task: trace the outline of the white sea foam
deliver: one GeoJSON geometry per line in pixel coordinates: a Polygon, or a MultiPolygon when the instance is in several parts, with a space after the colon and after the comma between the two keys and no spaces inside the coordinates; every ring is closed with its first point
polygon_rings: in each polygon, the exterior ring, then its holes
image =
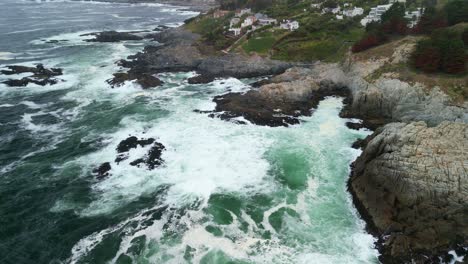
{"type": "MultiPolygon", "coordinates": [[[[129,166],[127,161],[120,164],[112,163],[111,177],[95,184],[93,188],[98,199],[81,212],[82,216],[109,213],[116,208],[154,190],[163,185],[170,185],[163,203],[176,208],[202,198],[202,208],[186,211],[178,223],[168,228],[180,231],[177,225],[187,226],[188,230],[183,234],[181,243],[171,246],[160,244],[158,253],[148,257],[151,262],[160,262],[163,255],[174,256],[165,263],[181,263],[186,246],[195,248],[193,260],[196,264],[209,252],[220,250],[232,258],[262,263],[270,262],[281,263],[314,263],[319,260],[323,263],[372,263],[377,253],[373,247],[373,237],[364,233],[362,225],[346,237],[323,237],[343,244],[340,254],[325,253],[317,250],[314,243],[297,247],[283,244],[283,231],[277,232],[269,222],[270,216],[282,208],[289,208],[299,213],[301,221],[291,217],[286,217],[287,234],[303,235],[316,224],[309,214],[315,202],[325,202],[333,197],[319,197],[315,194],[320,187],[319,179],[309,178],[306,189],[298,195],[296,203],[280,201],[264,213],[261,228],[242,210],[240,218],[248,224],[247,231],[241,230],[238,217],[230,211],[234,222],[225,226],[220,226],[225,236],[217,237],[206,231],[206,226],[214,223],[201,221],[207,216],[203,210],[209,197],[215,193],[241,193],[245,195],[262,192],[268,193],[278,188],[268,177],[270,165],[265,159],[265,153],[275,141],[271,136],[276,134],[291,141],[299,140],[313,149],[320,149],[343,135],[329,132],[334,130],[345,130],[344,121],[336,119],[341,99],[331,98],[321,103],[314,116],[304,118],[306,125],[275,129],[250,125],[242,126],[192,113],[191,109],[212,109],[212,103],[206,100],[193,98],[197,91],[185,90],[186,86],[177,86],[150,92],[146,91],[137,96],[147,96],[162,100],[156,104],[173,113],[151,125],[140,121],[138,117],[123,119],[121,130],[109,136],[108,147],[98,152],[82,158],[78,162],[89,171],[89,164],[95,161],[112,161],[116,156],[115,147],[119,141],[130,135],[141,137],[155,137],[167,147],[162,156],[167,161],[164,166],[151,172],[129,166]],[[270,231],[271,239],[262,238],[259,234],[260,229],[270,231]],[[350,249],[345,245],[354,245],[350,249]]],[[[119,225],[83,239],[74,247],[72,259],[77,261],[91,250],[107,235],[118,230],[126,234],[114,261],[131,246],[131,239],[143,235],[156,242],[160,240],[166,218],[162,218],[151,226],[133,229],[119,225]]],[[[229,89],[243,90],[242,85],[233,80],[221,80],[204,87],[222,93],[229,89]]],[[[143,155],[148,148],[139,148],[130,151],[129,161],[143,155]]],[[[338,154],[351,160],[355,153],[347,147],[338,154]]],[[[163,77],[175,83],[181,76],[176,74],[168,74],[163,77]]],[[[318,169],[315,173],[330,173],[326,167],[318,169]]],[[[139,213],[132,221],[144,221],[139,213]]],[[[310,230],[312,237],[319,235],[310,230]]],[[[183,79],[194,74],[186,74],[183,79]]]]}
{"type": "Polygon", "coordinates": [[[16,55],[15,53],[7,52],[0,52],[0,60],[9,60],[14,59],[16,55]]]}

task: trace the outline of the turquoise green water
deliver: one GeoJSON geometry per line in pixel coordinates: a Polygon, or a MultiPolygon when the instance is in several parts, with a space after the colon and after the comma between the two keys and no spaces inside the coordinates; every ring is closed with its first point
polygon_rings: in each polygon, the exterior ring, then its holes
{"type": "MultiPolygon", "coordinates": [[[[338,114],[343,105],[340,98],[329,98],[321,102],[313,117],[303,117],[302,124],[285,128],[274,128],[251,125],[240,125],[208,117],[192,110],[211,110],[215,107],[211,101],[214,96],[231,91],[248,90],[247,80],[227,79],[204,85],[188,85],[186,79],[194,73],[162,74],[165,86],[144,91],[132,82],[113,90],[105,83],[118,69],[113,62],[141,50],[145,42],[106,44],[81,42],[80,31],[65,31],[57,35],[45,35],[41,38],[69,40],[48,53],[52,58],[26,62],[39,62],[64,69],[66,81],[50,87],[7,88],[1,85],[0,122],[0,263],[377,263],[377,253],[373,248],[373,238],[364,231],[364,224],[357,215],[346,190],[350,164],[360,152],[349,147],[356,139],[366,136],[369,132],[349,130],[338,114]],[[115,160],[117,144],[130,135],[155,138],[166,147],[163,166],[152,171],[130,166],[128,162],[112,163],[111,177],[99,180],[90,172],[102,162],[115,160]]],[[[146,153],[149,147],[131,150],[129,161],[146,153]]],[[[39,40],[34,38],[30,46],[44,48],[39,40]]],[[[117,5],[119,12],[117,17],[124,17],[126,8],[117,5]]],[[[168,22],[179,22],[174,18],[168,22]]]]}

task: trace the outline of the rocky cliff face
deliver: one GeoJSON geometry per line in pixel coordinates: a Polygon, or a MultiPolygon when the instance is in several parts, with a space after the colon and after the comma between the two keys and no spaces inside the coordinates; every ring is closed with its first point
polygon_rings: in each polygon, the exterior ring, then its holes
{"type": "Polygon", "coordinates": [[[370,225],[370,229],[378,236],[382,254],[381,259],[383,263],[401,263],[413,261],[417,263],[439,263],[439,259],[435,257],[456,248],[461,249],[468,241],[468,125],[463,123],[443,122],[436,127],[429,127],[423,122],[408,123],[393,123],[381,128],[368,139],[362,155],[356,160],[349,187],[359,210],[370,225]]]}
{"type": "Polygon", "coordinates": [[[468,102],[461,105],[454,105],[450,97],[444,93],[437,87],[427,90],[422,84],[411,84],[389,77],[382,77],[373,82],[369,82],[364,79],[365,75],[379,67],[378,65],[355,63],[347,66],[337,65],[339,64],[317,64],[311,71],[310,76],[317,80],[327,80],[331,82],[350,89],[352,96],[352,102],[348,109],[343,113],[345,117],[360,117],[363,119],[375,120],[378,125],[390,122],[401,122],[424,121],[430,126],[434,126],[445,120],[459,122],[468,122],[468,102]]]}

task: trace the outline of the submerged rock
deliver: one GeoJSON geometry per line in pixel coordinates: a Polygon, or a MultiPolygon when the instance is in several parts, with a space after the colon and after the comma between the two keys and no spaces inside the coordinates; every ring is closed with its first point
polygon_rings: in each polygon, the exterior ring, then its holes
{"type": "Polygon", "coordinates": [[[161,157],[162,153],[165,149],[164,145],[160,143],[156,142],[151,148],[146,156],[142,158],[136,160],[130,163],[130,165],[135,166],[141,166],[141,164],[145,164],[149,170],[153,170],[155,168],[159,166],[164,162],[162,158],[161,157]]]}
{"type": "Polygon", "coordinates": [[[204,84],[213,82],[215,79],[215,77],[210,75],[205,74],[201,74],[196,76],[195,76],[188,79],[188,83],[191,84],[204,84]]]}
{"type": "Polygon", "coordinates": [[[7,70],[1,70],[0,72],[5,75],[9,75],[25,73],[33,73],[32,77],[49,77],[62,75],[62,69],[58,68],[51,68],[49,69],[44,67],[43,64],[37,64],[36,67],[23,66],[19,65],[13,65],[7,66],[5,67],[9,69],[7,70]]]}
{"type": "Polygon", "coordinates": [[[129,32],[106,31],[103,32],[86,34],[81,36],[95,36],[95,38],[93,39],[88,39],[84,41],[91,42],[116,42],[132,40],[141,40],[144,38],[133,34],[129,32]]]}
{"type": "Polygon", "coordinates": [[[144,89],[146,89],[154,87],[161,86],[163,83],[160,79],[149,74],[143,74],[123,73],[115,73],[113,79],[107,80],[108,83],[113,87],[117,87],[123,85],[124,82],[127,81],[135,80],[137,84],[138,84],[144,89]]]}
{"type": "Polygon", "coordinates": [[[57,84],[59,80],[52,77],[63,75],[62,69],[58,68],[46,68],[41,64],[39,64],[34,67],[15,65],[6,66],[7,70],[1,70],[0,73],[6,75],[10,75],[26,73],[30,73],[33,75],[19,79],[10,79],[3,82],[5,84],[9,86],[16,87],[22,87],[26,86],[30,83],[32,83],[43,86],[48,85],[52,85],[57,84]]]}
{"type": "Polygon", "coordinates": [[[95,173],[98,179],[101,179],[110,175],[109,172],[111,170],[111,166],[109,162],[106,162],[102,164],[97,168],[93,170],[93,173],[95,173]]]}
{"type": "Polygon", "coordinates": [[[438,127],[428,127],[423,121],[409,124],[392,123],[378,130],[365,140],[363,154],[355,161],[353,172],[348,184],[358,210],[368,223],[369,230],[379,238],[378,246],[382,254],[380,258],[383,263],[439,263],[438,256],[445,254],[450,250],[468,246],[468,174],[467,170],[468,152],[468,124],[443,121],[438,127]]]}
{"type": "Polygon", "coordinates": [[[12,87],[24,87],[28,85],[30,83],[32,83],[43,86],[48,85],[53,85],[59,82],[55,79],[46,78],[48,79],[36,79],[25,77],[21,79],[10,79],[6,81],[2,82],[5,84],[12,87]]]}
{"type": "MultiPolygon", "coordinates": [[[[153,145],[144,156],[133,161],[129,163],[132,166],[136,166],[141,167],[143,164],[148,170],[152,170],[162,165],[164,161],[161,156],[165,149],[164,145],[156,141],[154,138],[140,139],[134,136],[131,136],[126,139],[120,142],[116,149],[117,155],[114,161],[117,165],[121,162],[129,158],[129,151],[138,147],[145,147],[151,145],[153,145]]],[[[111,166],[109,162],[106,162],[101,164],[98,168],[94,169],[93,172],[98,179],[102,179],[110,175],[111,166]]]]}
{"type": "Polygon", "coordinates": [[[127,152],[131,149],[136,148],[139,144],[139,146],[143,147],[147,145],[152,144],[155,140],[154,138],[142,139],[139,140],[137,137],[133,136],[130,137],[120,142],[117,148],[116,149],[118,153],[127,152]]]}

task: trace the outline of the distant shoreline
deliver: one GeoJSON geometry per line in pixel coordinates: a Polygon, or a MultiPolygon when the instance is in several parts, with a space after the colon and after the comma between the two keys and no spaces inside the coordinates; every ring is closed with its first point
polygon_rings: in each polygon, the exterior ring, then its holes
{"type": "Polygon", "coordinates": [[[122,3],[130,3],[134,4],[145,3],[164,4],[184,7],[188,7],[190,11],[194,11],[203,12],[218,6],[216,2],[211,0],[207,1],[199,0],[188,1],[180,0],[73,0],[71,1],[90,2],[99,2],[122,3]]]}

